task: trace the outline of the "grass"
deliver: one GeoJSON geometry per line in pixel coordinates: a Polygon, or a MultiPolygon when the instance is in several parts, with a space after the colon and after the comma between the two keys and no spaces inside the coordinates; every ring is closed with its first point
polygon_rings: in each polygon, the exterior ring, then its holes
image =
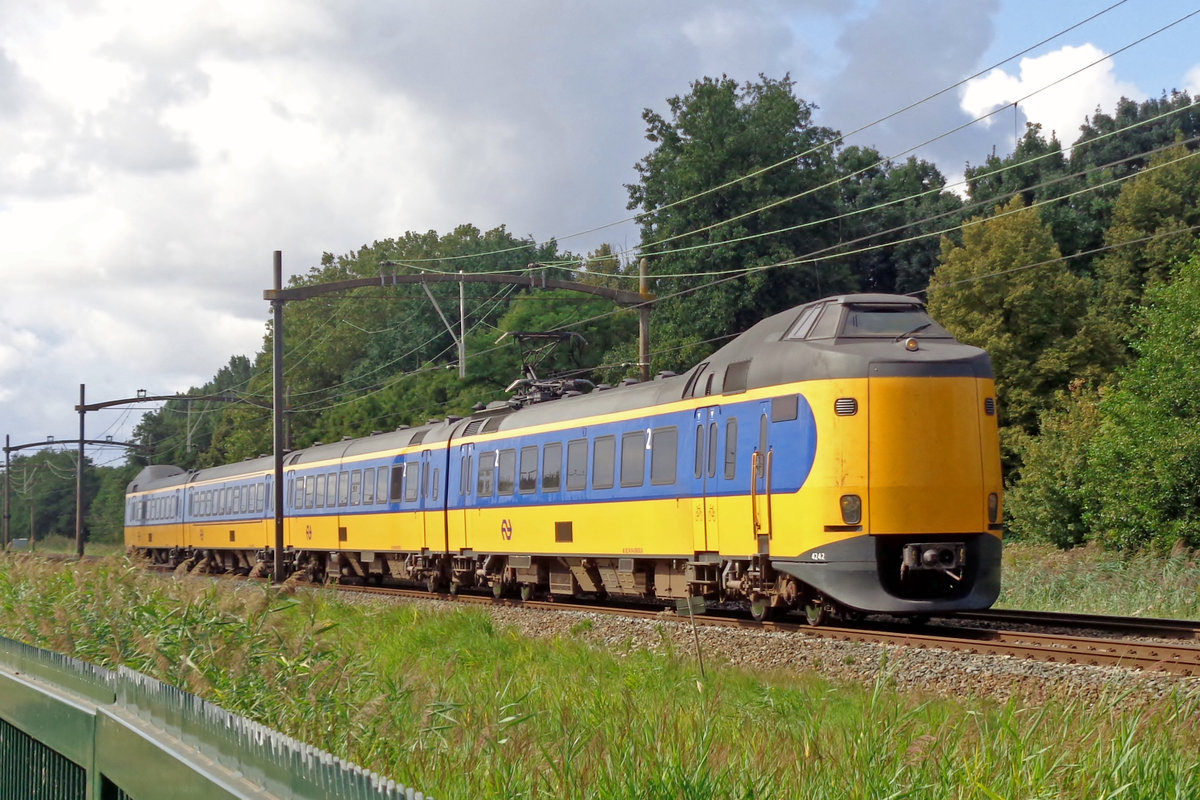
{"type": "MultiPolygon", "coordinates": [[[[702,682],[688,653],[602,652],[573,637],[534,641],[494,626],[486,612],[460,608],[444,611],[422,605],[372,606],[346,603],[327,591],[288,593],[259,585],[229,585],[149,576],[119,558],[61,568],[19,556],[0,557],[0,634],[111,667],[121,662],[440,798],[981,798],[1148,798],[1200,796],[1194,744],[1200,736],[1200,710],[1196,697],[1134,698],[1113,689],[1106,703],[1084,702],[1065,697],[1037,706],[967,697],[954,702],[891,690],[889,666],[874,685],[841,685],[811,674],[743,672],[711,668],[702,682]]],[[[1017,605],[1033,597],[1050,604],[1054,585],[1084,604],[1117,594],[1119,581],[1133,581],[1139,606],[1155,595],[1149,584],[1161,578],[1164,597],[1198,576],[1186,560],[1151,571],[1149,562],[1124,562],[1096,553],[1071,553],[1054,562],[1054,552],[1021,547],[1010,550],[1005,600],[1017,605]]],[[[1146,608],[1157,616],[1179,601],[1146,608]]]]}
{"type": "Polygon", "coordinates": [[[1107,552],[1093,546],[1064,551],[1045,545],[1006,544],[1002,579],[1003,589],[997,605],[1008,608],[1186,619],[1200,619],[1200,554],[1180,552],[1164,557],[1142,554],[1124,555],[1107,552]]]}

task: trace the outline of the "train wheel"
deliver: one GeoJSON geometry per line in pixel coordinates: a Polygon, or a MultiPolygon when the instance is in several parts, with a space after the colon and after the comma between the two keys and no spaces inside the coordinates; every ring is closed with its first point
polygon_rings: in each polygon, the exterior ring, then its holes
{"type": "Polygon", "coordinates": [[[500,581],[493,581],[492,586],[493,597],[496,599],[501,599],[504,594],[504,587],[500,581]]]}
{"type": "Polygon", "coordinates": [[[811,626],[815,627],[827,624],[829,620],[829,614],[827,606],[822,602],[818,601],[814,601],[805,605],[804,610],[807,623],[811,626]]]}
{"type": "Polygon", "coordinates": [[[433,593],[437,593],[439,588],[439,582],[437,574],[430,574],[427,579],[426,584],[428,592],[433,593]]]}
{"type": "Polygon", "coordinates": [[[770,598],[763,596],[757,596],[751,600],[750,607],[750,612],[753,619],[758,622],[762,622],[770,618],[772,609],[770,598]]]}
{"type": "Polygon", "coordinates": [[[521,584],[519,593],[521,601],[528,601],[532,598],[533,592],[533,587],[529,584],[521,584]]]}

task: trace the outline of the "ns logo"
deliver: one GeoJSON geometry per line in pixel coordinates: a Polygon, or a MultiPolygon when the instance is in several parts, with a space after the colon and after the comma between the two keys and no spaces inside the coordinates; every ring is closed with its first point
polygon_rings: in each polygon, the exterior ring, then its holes
{"type": "Polygon", "coordinates": [[[513,531],[511,520],[505,519],[501,521],[500,532],[502,539],[508,541],[512,539],[513,531]]]}

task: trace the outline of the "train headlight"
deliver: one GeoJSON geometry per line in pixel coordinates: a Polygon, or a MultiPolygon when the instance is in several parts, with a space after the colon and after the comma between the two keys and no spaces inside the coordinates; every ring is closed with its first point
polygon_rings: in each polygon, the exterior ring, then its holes
{"type": "Polygon", "coordinates": [[[997,493],[990,493],[988,497],[988,513],[989,523],[994,524],[998,521],[999,513],[999,498],[997,493]]]}
{"type": "Polygon", "coordinates": [[[862,505],[861,498],[857,495],[843,495],[840,499],[840,505],[843,522],[848,525],[856,525],[861,523],[862,515],[862,505]]]}
{"type": "Polygon", "coordinates": [[[919,343],[917,339],[913,337],[909,337],[911,338],[906,339],[904,345],[906,350],[912,352],[916,352],[919,348],[919,343]]]}

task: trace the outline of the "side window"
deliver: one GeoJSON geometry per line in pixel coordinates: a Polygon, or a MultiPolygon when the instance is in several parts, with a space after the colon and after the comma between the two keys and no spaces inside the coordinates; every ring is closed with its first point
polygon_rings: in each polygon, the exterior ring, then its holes
{"type": "Polygon", "coordinates": [[[405,464],[405,492],[404,496],[406,502],[414,502],[418,500],[420,491],[420,464],[417,462],[409,462],[405,464]]]}
{"type": "Polygon", "coordinates": [[[612,488],[614,484],[615,464],[615,453],[616,445],[614,436],[602,436],[595,440],[593,455],[593,471],[592,488],[597,489],[605,489],[612,488]]]}
{"type": "Polygon", "coordinates": [[[460,471],[459,496],[463,496],[469,494],[470,490],[470,461],[464,450],[460,454],[460,471]]]}
{"type": "Polygon", "coordinates": [[[621,457],[621,471],[620,475],[622,487],[634,487],[641,486],[644,482],[646,445],[648,441],[648,434],[645,430],[622,434],[621,457]]]}
{"type": "Polygon", "coordinates": [[[515,449],[500,450],[497,483],[498,495],[512,495],[515,489],[516,469],[516,453],[515,449]]]}
{"type": "Polygon", "coordinates": [[[678,456],[678,429],[675,427],[655,428],[652,433],[651,448],[651,484],[656,485],[667,485],[676,483],[678,456]]]}
{"type": "Polygon", "coordinates": [[[293,500],[293,508],[298,509],[303,508],[305,477],[296,477],[294,481],[293,500]]]}
{"type": "Polygon", "coordinates": [[[586,489],[587,477],[588,441],[583,439],[569,441],[567,448],[567,490],[576,491],[586,489]]]}
{"type": "Polygon", "coordinates": [[[382,504],[387,502],[388,496],[388,467],[382,466],[377,469],[376,488],[376,496],[377,502],[382,504]]]}
{"type": "Polygon", "coordinates": [[[338,505],[344,507],[348,504],[349,496],[350,476],[350,472],[341,472],[338,476],[338,505]]]}
{"type": "Polygon", "coordinates": [[[362,491],[362,505],[373,505],[375,501],[374,498],[374,484],[375,470],[371,468],[363,470],[362,491]]]}
{"type": "Polygon", "coordinates": [[[355,506],[360,505],[362,497],[362,473],[359,468],[350,473],[350,505],[355,506]]]}
{"type": "Polygon", "coordinates": [[[315,508],[323,508],[325,504],[326,490],[326,474],[321,474],[316,477],[315,508]]]}
{"type": "Polygon", "coordinates": [[[694,477],[699,479],[703,477],[704,465],[704,425],[702,424],[696,426],[695,437],[695,454],[694,477]]]}
{"type": "Polygon", "coordinates": [[[715,477],[718,454],[718,442],[719,432],[718,423],[714,421],[709,423],[709,436],[707,466],[707,474],[709,478],[715,477]]]}
{"type": "Polygon", "coordinates": [[[315,489],[316,485],[315,476],[310,476],[306,482],[306,493],[305,508],[313,508],[315,499],[315,489]]]}
{"type": "Polygon", "coordinates": [[[265,507],[266,488],[266,484],[259,484],[257,490],[256,511],[263,512],[265,507]]]}
{"type": "Polygon", "coordinates": [[[398,464],[391,467],[390,478],[390,501],[398,503],[403,499],[403,484],[404,464],[398,464]]]}
{"type": "Polygon", "coordinates": [[[726,421],[725,441],[724,477],[728,480],[733,480],[736,475],[737,445],[737,422],[736,418],[731,418],[726,421]]]}
{"type": "Polygon", "coordinates": [[[436,468],[432,470],[432,480],[431,495],[433,500],[437,500],[439,498],[440,486],[440,469],[436,468]]]}
{"type": "Polygon", "coordinates": [[[562,443],[549,443],[544,446],[543,452],[542,479],[542,492],[556,492],[560,490],[561,486],[562,452],[562,443]]]}
{"type": "Polygon", "coordinates": [[[519,470],[519,492],[524,493],[532,493],[537,491],[538,463],[539,448],[535,446],[521,447],[519,470]]]}
{"type": "Polygon", "coordinates": [[[496,451],[484,451],[479,454],[478,469],[477,493],[479,497],[492,497],[494,493],[494,478],[496,455],[496,451]]]}
{"type": "Polygon", "coordinates": [[[760,418],[760,424],[758,448],[759,455],[756,477],[762,477],[765,473],[766,456],[768,443],[768,419],[766,414],[762,414],[760,418]]]}

